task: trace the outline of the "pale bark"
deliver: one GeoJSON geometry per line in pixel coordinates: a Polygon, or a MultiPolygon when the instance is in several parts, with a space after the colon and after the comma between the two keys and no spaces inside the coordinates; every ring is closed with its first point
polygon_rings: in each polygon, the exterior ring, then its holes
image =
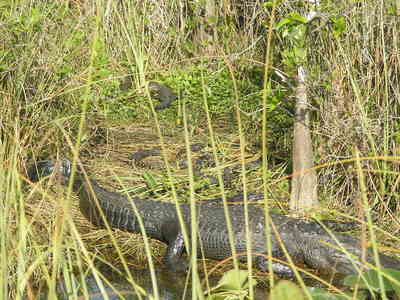
{"type": "MultiPolygon", "coordinates": [[[[217,12],[216,0],[207,0],[205,3],[205,16],[198,16],[201,21],[197,34],[198,39],[203,46],[203,54],[208,55],[215,55],[217,47],[216,46],[216,31],[213,25],[209,23],[210,19],[216,21],[218,17],[217,12]]],[[[198,5],[201,7],[201,4],[198,5]]],[[[198,10],[201,11],[201,9],[198,10]]]]}
{"type": "Polygon", "coordinates": [[[298,67],[298,85],[296,91],[296,104],[294,129],[293,152],[293,174],[291,190],[290,208],[292,212],[301,214],[308,210],[319,206],[317,187],[317,175],[315,169],[311,169],[314,165],[314,157],[310,130],[309,125],[309,109],[305,79],[306,75],[303,67],[298,67]]]}

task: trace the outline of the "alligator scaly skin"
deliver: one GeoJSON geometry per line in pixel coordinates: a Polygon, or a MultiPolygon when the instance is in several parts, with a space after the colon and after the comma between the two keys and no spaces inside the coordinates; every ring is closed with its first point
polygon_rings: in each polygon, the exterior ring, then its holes
{"type": "MultiPolygon", "coordinates": [[[[249,206],[249,227],[251,234],[251,248],[253,253],[267,254],[267,238],[271,239],[272,253],[273,257],[279,260],[287,261],[286,256],[281,246],[282,244],[296,265],[305,265],[323,273],[344,275],[356,273],[359,267],[366,265],[361,262],[362,250],[359,240],[348,235],[331,231],[327,232],[324,227],[317,223],[271,213],[268,219],[271,225],[271,234],[267,237],[265,233],[265,215],[263,210],[255,206],[249,206]]],[[[77,172],[74,177],[73,189],[79,195],[81,212],[95,225],[104,226],[104,218],[111,227],[134,233],[141,233],[138,216],[142,219],[145,231],[148,237],[158,240],[168,245],[165,260],[167,264],[172,270],[181,271],[187,268],[186,262],[182,257],[184,250],[184,240],[175,204],[166,202],[145,200],[136,197],[132,199],[125,195],[109,191],[101,187],[93,180],[84,180],[81,173],[77,172]]],[[[206,204],[196,204],[197,213],[198,239],[200,247],[198,251],[198,256],[210,259],[220,260],[230,257],[232,253],[229,241],[225,214],[222,204],[206,204]]],[[[246,229],[243,205],[229,205],[229,214],[233,229],[234,242],[237,254],[246,252],[246,229]]],[[[31,169],[28,174],[33,181],[57,171],[66,182],[70,179],[71,164],[67,159],[60,162],[49,161],[41,162],[36,167],[31,169]]],[[[382,267],[400,270],[400,261],[380,253],[380,262],[382,267]]],[[[294,271],[284,263],[273,261],[272,265],[274,272],[281,275],[292,276],[294,271]]],[[[190,233],[191,216],[189,204],[180,204],[179,208],[182,213],[187,232],[190,233]]],[[[268,262],[265,256],[254,255],[254,263],[262,270],[268,270],[268,262]]],[[[375,265],[372,252],[367,249],[366,259],[369,264],[375,265]]],[[[364,269],[369,269],[368,264],[364,269]]]]}

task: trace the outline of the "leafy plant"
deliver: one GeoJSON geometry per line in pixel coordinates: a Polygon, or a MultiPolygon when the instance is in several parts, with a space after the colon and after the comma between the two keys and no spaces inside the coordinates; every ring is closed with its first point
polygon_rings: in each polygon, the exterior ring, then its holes
{"type": "Polygon", "coordinates": [[[307,19],[297,13],[292,13],[285,17],[276,25],[276,29],[280,34],[283,38],[289,42],[289,47],[282,52],[283,62],[286,66],[290,68],[294,68],[299,65],[303,64],[306,60],[306,49],[305,44],[306,38],[307,24],[307,19]]]}
{"type": "Polygon", "coordinates": [[[271,290],[270,297],[271,300],[275,299],[284,300],[294,300],[292,299],[301,300],[305,299],[320,300],[340,300],[349,299],[350,296],[353,299],[362,300],[366,299],[365,293],[359,293],[356,297],[353,295],[339,295],[333,294],[322,288],[308,287],[307,292],[308,297],[305,296],[305,292],[297,285],[291,281],[282,280],[271,290]]]}
{"type": "Polygon", "coordinates": [[[271,290],[270,299],[289,300],[295,299],[300,300],[305,300],[306,298],[301,288],[294,283],[290,281],[283,280],[279,282],[278,282],[276,286],[271,290]]]}
{"type": "Polygon", "coordinates": [[[382,292],[381,287],[379,281],[379,275],[381,275],[383,282],[383,286],[386,292],[394,292],[400,298],[400,271],[392,269],[381,269],[380,271],[374,270],[370,270],[362,274],[362,276],[356,275],[349,275],[344,279],[343,284],[351,288],[355,288],[357,286],[361,289],[367,289],[372,292],[378,293],[382,292]]]}
{"type": "Polygon", "coordinates": [[[206,298],[209,300],[222,300],[228,297],[235,299],[244,299],[248,297],[248,289],[253,287],[258,283],[253,279],[249,279],[247,271],[241,270],[231,270],[226,272],[215,287],[211,288],[208,292],[209,296],[206,298]]]}

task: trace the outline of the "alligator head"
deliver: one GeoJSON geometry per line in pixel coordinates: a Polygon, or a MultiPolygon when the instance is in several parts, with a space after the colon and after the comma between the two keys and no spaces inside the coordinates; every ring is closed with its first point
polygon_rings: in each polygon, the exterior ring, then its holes
{"type": "Polygon", "coordinates": [[[29,179],[33,182],[37,182],[42,178],[49,176],[53,174],[58,178],[61,179],[62,183],[66,183],[71,175],[71,162],[67,159],[63,159],[58,161],[48,160],[41,161],[37,162],[28,169],[27,175],[29,179]]]}

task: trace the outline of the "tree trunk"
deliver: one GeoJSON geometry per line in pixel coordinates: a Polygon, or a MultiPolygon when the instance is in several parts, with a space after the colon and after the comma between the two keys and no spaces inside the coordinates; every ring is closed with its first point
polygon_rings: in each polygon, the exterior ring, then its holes
{"type": "Polygon", "coordinates": [[[203,50],[202,53],[204,55],[209,55],[211,56],[216,54],[217,47],[216,46],[216,32],[215,27],[217,23],[218,17],[217,12],[217,8],[215,0],[206,0],[205,5],[204,10],[203,10],[201,1],[198,1],[197,6],[198,4],[197,12],[198,18],[200,21],[200,25],[197,34],[197,38],[201,45],[203,50]]]}
{"type": "Polygon", "coordinates": [[[290,209],[292,212],[302,214],[306,211],[319,206],[317,188],[317,177],[315,169],[311,169],[314,165],[314,157],[311,136],[309,128],[309,117],[307,93],[305,78],[306,76],[305,71],[303,67],[298,67],[298,85],[296,91],[296,99],[295,118],[294,129],[293,152],[293,175],[291,189],[290,209]]]}

